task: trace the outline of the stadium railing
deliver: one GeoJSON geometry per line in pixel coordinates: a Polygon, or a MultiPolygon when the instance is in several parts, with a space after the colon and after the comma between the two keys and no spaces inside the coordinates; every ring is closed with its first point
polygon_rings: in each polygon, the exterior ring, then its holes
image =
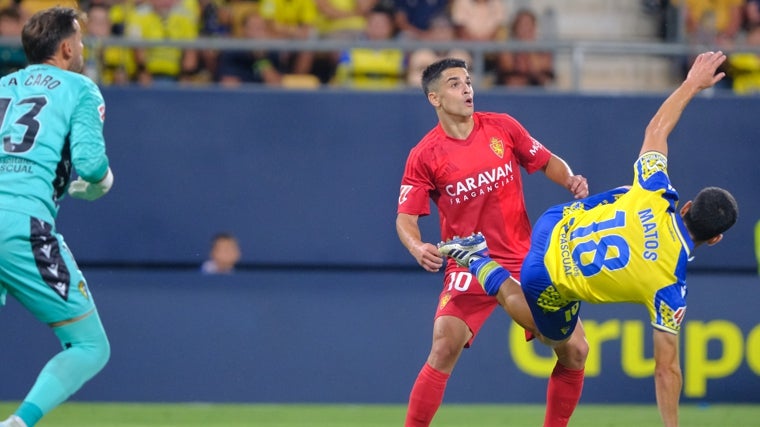
{"type": "MultiPolygon", "coordinates": [[[[506,41],[498,42],[467,42],[463,41],[443,42],[436,42],[409,40],[372,41],[312,40],[258,40],[217,37],[200,37],[193,40],[158,40],[152,41],[118,37],[107,38],[85,38],[85,46],[97,47],[117,46],[133,48],[161,46],[208,50],[229,51],[259,50],[328,52],[341,51],[355,47],[400,49],[407,53],[422,48],[428,48],[438,51],[457,49],[467,50],[472,56],[471,70],[476,83],[482,85],[487,55],[500,52],[543,51],[552,52],[558,61],[569,61],[570,82],[564,91],[575,92],[583,92],[582,79],[584,69],[583,65],[590,57],[600,56],[625,58],[642,55],[675,59],[686,57],[710,50],[718,50],[717,46],[699,45],[674,42],[652,41],[613,41],[551,40],[532,42],[506,41]]],[[[730,49],[722,49],[728,54],[741,52],[760,54],[760,46],[739,44],[730,49]]],[[[0,46],[20,46],[20,39],[11,37],[0,37],[0,46]]]]}

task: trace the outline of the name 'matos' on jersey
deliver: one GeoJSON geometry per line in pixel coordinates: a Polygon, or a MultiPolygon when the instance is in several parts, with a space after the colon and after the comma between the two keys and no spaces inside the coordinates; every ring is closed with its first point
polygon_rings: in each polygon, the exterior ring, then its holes
{"type": "Polygon", "coordinates": [[[519,166],[523,167],[530,174],[547,165],[552,153],[530,135],[520,123],[506,114],[475,112],[473,130],[465,140],[448,137],[439,123],[410,151],[402,180],[397,213],[425,216],[430,213],[430,198],[434,201],[439,211],[441,238],[449,239],[455,236],[464,236],[480,231],[487,235],[491,257],[514,271],[518,270],[529,247],[531,227],[525,206],[519,166]]]}
{"type": "Polygon", "coordinates": [[[630,302],[646,305],[653,327],[672,333],[678,332],[686,310],[686,266],[694,245],[677,210],[678,194],[671,185],[667,173],[667,158],[659,152],[646,152],[635,163],[635,181],[630,190],[612,203],[598,205],[586,211],[577,203],[566,204],[563,217],[554,227],[544,259],[550,278],[561,298],[557,301],[555,296],[547,295],[543,302],[548,310],[571,299],[595,303],[630,302]]]}
{"type": "Polygon", "coordinates": [[[64,194],[70,180],[72,164],[79,176],[90,182],[96,182],[106,174],[108,167],[103,131],[105,104],[98,87],[87,77],[46,64],[35,64],[0,79],[0,136],[2,143],[0,150],[0,209],[17,211],[52,223],[57,214],[59,200],[64,194]]]}

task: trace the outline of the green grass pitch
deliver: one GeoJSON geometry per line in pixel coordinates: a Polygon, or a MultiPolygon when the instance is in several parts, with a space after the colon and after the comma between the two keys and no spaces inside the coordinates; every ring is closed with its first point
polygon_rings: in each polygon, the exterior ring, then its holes
{"type": "MultiPolygon", "coordinates": [[[[237,404],[204,404],[198,403],[176,404],[110,403],[89,403],[69,402],[56,409],[36,425],[40,427],[279,427],[402,427],[405,411],[405,405],[237,404]]],[[[540,426],[543,418],[543,405],[463,405],[447,404],[440,409],[432,425],[436,427],[503,427],[540,426]]],[[[662,425],[655,405],[602,405],[580,404],[570,423],[570,427],[637,427],[662,425]]],[[[760,427],[760,405],[681,405],[680,424],[691,427],[760,427]]],[[[16,403],[2,402],[0,406],[0,416],[4,417],[16,408],[16,403]]]]}

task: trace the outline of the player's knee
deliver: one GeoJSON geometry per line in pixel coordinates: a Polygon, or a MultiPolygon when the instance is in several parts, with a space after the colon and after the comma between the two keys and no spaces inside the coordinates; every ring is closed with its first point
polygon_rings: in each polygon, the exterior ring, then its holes
{"type": "Polygon", "coordinates": [[[65,350],[63,351],[76,350],[71,355],[73,361],[75,361],[83,377],[90,378],[96,374],[104,368],[110,358],[111,350],[108,338],[97,315],[93,315],[74,324],[68,325],[58,329],[57,334],[65,350]]]}
{"type": "Polygon", "coordinates": [[[583,334],[578,335],[574,334],[570,339],[563,342],[554,348],[562,364],[569,368],[578,369],[582,369],[585,365],[589,350],[589,345],[583,334]]]}
{"type": "Polygon", "coordinates": [[[457,359],[461,351],[460,348],[462,347],[456,348],[451,342],[447,342],[439,342],[434,345],[431,350],[430,359],[439,362],[436,364],[448,364],[453,360],[457,359]]]}
{"type": "Polygon", "coordinates": [[[428,362],[432,366],[438,369],[444,370],[448,369],[454,365],[458,359],[466,343],[468,338],[464,337],[450,337],[434,339],[430,354],[428,358],[428,362]]]}
{"type": "Polygon", "coordinates": [[[582,325],[579,320],[579,323],[573,332],[571,336],[570,342],[574,350],[576,359],[582,360],[584,364],[586,359],[589,352],[589,344],[586,338],[585,331],[582,325]]]}
{"type": "Polygon", "coordinates": [[[77,354],[79,358],[79,364],[83,377],[88,378],[92,378],[104,368],[110,358],[111,351],[109,341],[104,333],[89,337],[85,340],[71,343],[72,347],[78,350],[77,354]]]}
{"type": "Polygon", "coordinates": [[[102,334],[98,339],[90,343],[88,350],[90,356],[93,369],[93,375],[102,370],[110,359],[111,352],[110,343],[106,335],[102,334]]]}
{"type": "Polygon", "coordinates": [[[88,355],[92,368],[92,376],[104,368],[110,358],[111,352],[110,342],[100,320],[96,312],[94,317],[88,319],[89,324],[89,328],[82,338],[81,343],[88,355]]]}
{"type": "Polygon", "coordinates": [[[571,351],[570,355],[573,360],[580,364],[585,364],[589,351],[589,346],[588,342],[585,338],[579,339],[570,339],[571,347],[571,351]]]}

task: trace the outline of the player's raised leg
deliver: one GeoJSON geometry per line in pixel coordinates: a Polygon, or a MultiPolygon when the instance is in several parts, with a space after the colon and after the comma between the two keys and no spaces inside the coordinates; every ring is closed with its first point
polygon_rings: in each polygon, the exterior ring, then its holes
{"type": "Polygon", "coordinates": [[[488,256],[488,252],[487,243],[482,233],[475,233],[470,236],[462,238],[456,237],[446,242],[439,242],[438,249],[442,255],[450,257],[456,261],[458,265],[465,267],[469,267],[470,263],[478,259],[488,256]]]}
{"type": "Polygon", "coordinates": [[[41,322],[50,326],[61,344],[62,350],[50,359],[42,369],[32,387],[12,417],[5,421],[8,426],[20,426],[32,427],[46,414],[63,402],[104,367],[110,355],[110,346],[92,296],[86,282],[62,236],[54,231],[51,224],[16,212],[0,211],[0,221],[5,227],[0,232],[0,238],[4,243],[0,250],[3,285],[21,304],[41,322]]]}
{"type": "Polygon", "coordinates": [[[62,351],[55,355],[43,368],[33,386],[15,413],[23,421],[27,427],[32,427],[46,414],[65,401],[105,366],[110,356],[110,346],[97,311],[93,310],[82,318],[53,328],[54,332],[62,345],[62,351]]]}
{"type": "Polygon", "coordinates": [[[485,237],[480,232],[467,237],[458,237],[446,242],[442,242],[438,244],[438,250],[442,255],[450,257],[456,261],[461,267],[468,267],[471,273],[475,275],[487,294],[492,296],[497,295],[502,284],[511,277],[510,272],[505,269],[494,261],[488,255],[488,249],[485,237]]]}
{"type": "Polygon", "coordinates": [[[512,278],[510,272],[489,257],[485,237],[479,233],[465,238],[457,238],[439,244],[439,253],[452,257],[458,264],[469,268],[489,295],[495,295],[500,304],[519,325],[531,332],[543,342],[551,346],[558,358],[549,380],[546,396],[547,400],[544,427],[565,427],[578,404],[583,388],[585,363],[588,352],[588,347],[580,319],[570,338],[561,342],[548,340],[540,334],[520,284],[512,278]]]}

